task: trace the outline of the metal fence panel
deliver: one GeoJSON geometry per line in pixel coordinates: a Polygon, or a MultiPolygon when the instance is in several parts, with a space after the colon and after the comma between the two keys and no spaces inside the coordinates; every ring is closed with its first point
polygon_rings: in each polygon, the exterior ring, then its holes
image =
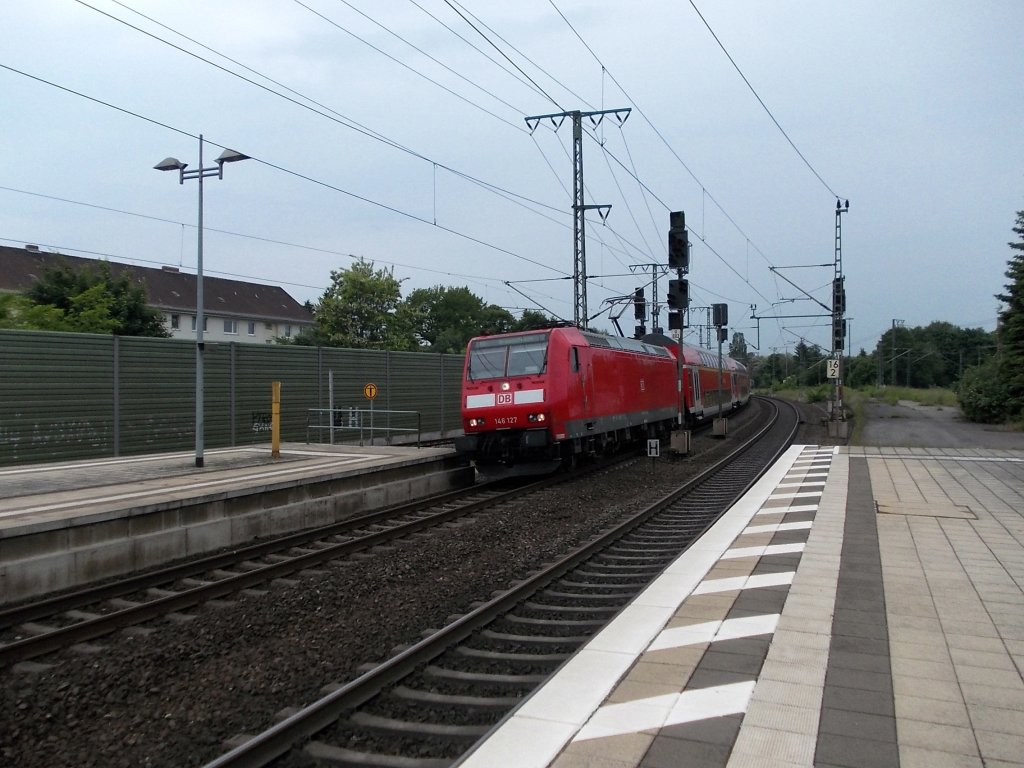
{"type": "Polygon", "coordinates": [[[442,397],[438,372],[440,359],[437,354],[402,352],[392,352],[389,356],[391,372],[389,407],[394,410],[416,410],[422,413],[422,429],[425,433],[433,435],[439,433],[441,428],[440,417],[442,397]]]}
{"type": "MultiPolygon", "coordinates": [[[[195,345],[192,341],[9,330],[0,330],[0,465],[191,449],[195,441],[195,345]]],[[[242,343],[207,343],[204,352],[204,444],[209,448],[267,442],[270,438],[271,382],[281,381],[281,440],[306,441],[309,410],[329,408],[332,377],[335,409],[379,410],[383,427],[402,416],[383,414],[387,411],[420,411],[424,435],[446,437],[461,431],[459,404],[462,370],[462,356],[242,343]],[[364,395],[366,384],[375,384],[376,398],[371,402],[364,395]]],[[[327,442],[327,434],[312,434],[311,439],[327,442]]]]}
{"type": "MultiPolygon", "coordinates": [[[[235,344],[234,348],[235,360],[235,423],[236,444],[250,444],[270,441],[272,393],[271,386],[274,381],[281,381],[281,439],[285,441],[304,441],[306,437],[306,418],[308,409],[315,406],[317,399],[317,349],[313,347],[235,344]]],[[[224,401],[221,413],[227,414],[229,403],[224,401]]]]}
{"type": "Polygon", "coordinates": [[[113,418],[112,337],[96,335],[0,330],[0,464],[48,461],[71,455],[85,458],[112,454],[113,418]]]}
{"type": "Polygon", "coordinates": [[[119,437],[118,453],[123,455],[186,450],[195,445],[195,344],[188,341],[137,337],[118,338],[117,390],[119,419],[118,423],[119,437]]]}

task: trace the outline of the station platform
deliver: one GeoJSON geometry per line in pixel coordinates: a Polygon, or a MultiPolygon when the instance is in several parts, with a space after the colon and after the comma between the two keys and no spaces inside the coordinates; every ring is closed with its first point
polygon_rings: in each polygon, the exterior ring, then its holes
{"type": "Polygon", "coordinates": [[[628,768],[843,766],[854,768],[1024,765],[1024,450],[796,446],[694,546],[459,763],[462,768],[628,768]]]}
{"type": "Polygon", "coordinates": [[[271,444],[205,451],[203,468],[196,468],[194,453],[175,453],[42,464],[0,469],[0,604],[7,603],[244,543],[264,536],[277,535],[338,521],[372,508],[399,503],[473,484],[474,472],[451,448],[335,445],[283,443],[276,458],[271,455],[271,444]]]}

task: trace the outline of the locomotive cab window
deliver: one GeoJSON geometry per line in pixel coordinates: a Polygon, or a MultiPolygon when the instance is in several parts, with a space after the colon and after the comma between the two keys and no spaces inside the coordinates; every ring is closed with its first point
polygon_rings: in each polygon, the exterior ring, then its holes
{"type": "Polygon", "coordinates": [[[546,371],[548,334],[531,334],[522,336],[508,336],[491,339],[483,339],[472,343],[469,352],[468,379],[475,380],[540,374],[546,371]]]}

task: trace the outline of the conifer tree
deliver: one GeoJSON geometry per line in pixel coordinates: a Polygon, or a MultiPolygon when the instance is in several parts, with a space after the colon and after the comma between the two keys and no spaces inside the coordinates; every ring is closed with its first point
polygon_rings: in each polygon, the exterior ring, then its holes
{"type": "Polygon", "coordinates": [[[1000,328],[1001,356],[1000,373],[1008,394],[1007,410],[1009,417],[1019,417],[1024,411],[1024,211],[1018,211],[1014,231],[1022,240],[1008,243],[1013,252],[1005,276],[1011,281],[1005,286],[1006,292],[996,296],[1005,304],[1000,314],[1000,328]]]}

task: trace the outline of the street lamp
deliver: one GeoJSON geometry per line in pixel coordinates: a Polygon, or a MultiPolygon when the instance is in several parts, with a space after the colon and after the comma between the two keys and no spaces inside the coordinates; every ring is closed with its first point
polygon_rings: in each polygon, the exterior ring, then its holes
{"type": "Polygon", "coordinates": [[[170,156],[153,167],[157,170],[166,171],[178,170],[179,174],[179,183],[183,185],[186,179],[197,179],[199,183],[198,202],[197,284],[196,311],[196,357],[195,466],[200,469],[204,464],[203,450],[204,414],[204,373],[203,362],[204,340],[203,257],[203,178],[215,175],[222,180],[224,164],[249,159],[247,155],[226,148],[216,160],[216,166],[203,167],[203,135],[199,135],[199,164],[197,168],[186,172],[187,165],[176,158],[170,156]]]}

